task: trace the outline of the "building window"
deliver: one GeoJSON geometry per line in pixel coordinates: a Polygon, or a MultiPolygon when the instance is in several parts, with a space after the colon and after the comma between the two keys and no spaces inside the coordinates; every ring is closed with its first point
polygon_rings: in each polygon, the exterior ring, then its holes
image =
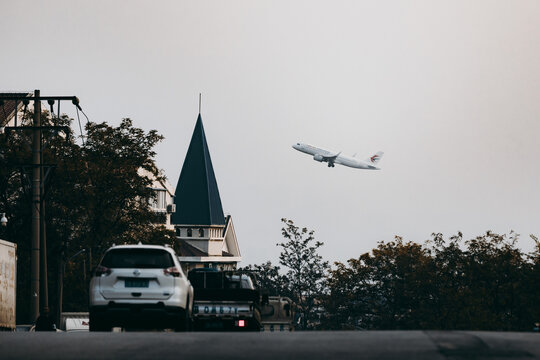
{"type": "Polygon", "coordinates": [[[193,229],[189,228],[187,230],[187,237],[192,237],[192,230],[193,229]]]}
{"type": "Polygon", "coordinates": [[[154,189],[154,195],[149,201],[150,207],[155,211],[166,211],[166,190],[154,189]]]}
{"type": "Polygon", "coordinates": [[[199,237],[204,237],[204,230],[205,229],[201,228],[199,230],[199,237]]]}
{"type": "Polygon", "coordinates": [[[177,227],[176,229],[175,227],[176,232],[176,236],[181,236],[181,232],[179,227],[177,227]]]}

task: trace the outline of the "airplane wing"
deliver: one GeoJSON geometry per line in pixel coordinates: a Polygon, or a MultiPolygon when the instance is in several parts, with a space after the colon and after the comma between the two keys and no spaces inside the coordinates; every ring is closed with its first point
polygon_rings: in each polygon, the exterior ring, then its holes
{"type": "Polygon", "coordinates": [[[325,161],[328,163],[328,167],[334,167],[334,163],[336,159],[340,154],[342,152],[340,152],[334,155],[330,155],[322,156],[323,157],[323,161],[325,161]]]}
{"type": "Polygon", "coordinates": [[[324,161],[328,161],[332,162],[342,153],[340,152],[334,155],[321,155],[324,161]]]}

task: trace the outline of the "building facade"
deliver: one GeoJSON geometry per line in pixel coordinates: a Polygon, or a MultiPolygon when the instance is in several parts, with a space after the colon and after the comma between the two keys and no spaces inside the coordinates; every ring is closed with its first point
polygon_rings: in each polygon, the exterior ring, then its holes
{"type": "Polygon", "coordinates": [[[158,224],[163,225],[170,230],[174,230],[174,227],[171,222],[171,215],[175,212],[174,197],[174,191],[167,179],[158,179],[150,172],[141,168],[138,171],[139,175],[146,177],[152,181],[150,188],[154,193],[154,197],[150,199],[149,204],[150,208],[156,213],[162,215],[163,221],[158,224]]]}
{"type": "Polygon", "coordinates": [[[0,96],[5,97],[13,97],[13,100],[9,99],[3,100],[0,101],[0,133],[3,133],[5,131],[5,127],[11,127],[18,126],[22,125],[22,119],[24,115],[24,110],[33,110],[33,101],[28,101],[26,105],[23,101],[15,99],[22,97],[30,97],[34,95],[31,93],[18,93],[15,92],[11,93],[0,93],[0,96]]]}

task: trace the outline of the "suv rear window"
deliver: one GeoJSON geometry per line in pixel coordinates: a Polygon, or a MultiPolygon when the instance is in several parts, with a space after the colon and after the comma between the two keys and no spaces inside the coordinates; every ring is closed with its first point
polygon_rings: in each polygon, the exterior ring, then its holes
{"type": "Polygon", "coordinates": [[[170,254],[166,251],[158,249],[117,249],[108,251],[102,260],[101,265],[108,268],[167,268],[175,266],[173,260],[170,254]]]}

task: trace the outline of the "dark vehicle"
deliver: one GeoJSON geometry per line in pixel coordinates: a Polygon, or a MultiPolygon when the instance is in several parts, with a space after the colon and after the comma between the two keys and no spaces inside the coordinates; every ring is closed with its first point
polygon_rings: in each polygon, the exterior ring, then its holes
{"type": "Polygon", "coordinates": [[[260,331],[261,322],[260,303],[260,293],[254,286],[250,274],[241,272],[223,271],[218,271],[214,269],[202,268],[191,270],[187,276],[194,288],[194,302],[193,309],[194,329],[216,331],[224,330],[229,331],[260,331]]]}
{"type": "Polygon", "coordinates": [[[294,331],[294,321],[295,315],[294,308],[294,304],[291,299],[287,297],[263,295],[262,299],[261,314],[262,318],[261,327],[261,331],[275,332],[294,331]]]}

